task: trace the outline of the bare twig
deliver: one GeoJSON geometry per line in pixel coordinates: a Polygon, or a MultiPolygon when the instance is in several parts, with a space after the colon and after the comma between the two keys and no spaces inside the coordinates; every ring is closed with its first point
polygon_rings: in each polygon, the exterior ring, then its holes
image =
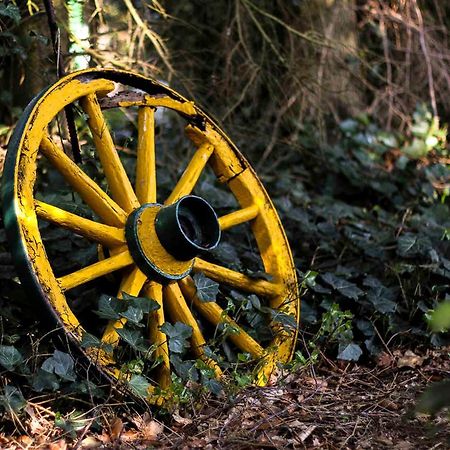
{"type": "Polygon", "coordinates": [[[424,25],[421,11],[417,3],[417,0],[413,0],[413,2],[418,21],[419,27],[420,44],[421,46],[426,63],[427,68],[428,80],[429,95],[434,117],[438,117],[438,115],[434,85],[434,81],[431,62],[425,37],[424,25]]]}
{"type": "Polygon", "coordinates": [[[174,75],[175,72],[169,60],[169,55],[168,50],[161,38],[157,33],[150,29],[145,21],[141,17],[136,9],[132,4],[131,0],[123,0],[127,8],[138,27],[142,29],[145,35],[150,41],[166,66],[169,71],[169,74],[174,75]]]}

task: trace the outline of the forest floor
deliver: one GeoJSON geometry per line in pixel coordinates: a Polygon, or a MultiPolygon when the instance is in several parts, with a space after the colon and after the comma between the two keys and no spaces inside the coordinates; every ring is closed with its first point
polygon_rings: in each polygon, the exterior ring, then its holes
{"type": "Polygon", "coordinates": [[[71,434],[54,425],[58,416],[52,410],[51,397],[31,399],[22,415],[13,421],[9,417],[10,432],[0,434],[0,448],[5,450],[14,449],[46,449],[55,450],[99,448],[112,449],[144,449],[157,448],[180,449],[373,449],[393,448],[400,449],[450,449],[450,425],[448,411],[433,417],[415,412],[418,396],[431,383],[450,376],[449,348],[438,350],[398,350],[381,354],[376,362],[369,366],[337,362],[324,358],[319,364],[283,376],[272,386],[261,388],[248,388],[241,391],[231,399],[205,397],[195,404],[185,405],[162,417],[156,410],[138,413],[133,406],[115,406],[111,404],[93,407],[80,422],[81,426],[71,434]]]}
{"type": "MultiPolygon", "coordinates": [[[[78,398],[52,393],[29,398],[20,415],[6,414],[0,417],[0,450],[47,449],[51,450],[110,449],[148,449],[152,448],[181,449],[297,449],[450,449],[450,411],[444,411],[434,417],[417,413],[416,407],[419,396],[430,383],[450,377],[450,349],[387,349],[376,360],[363,365],[332,360],[323,357],[319,363],[281,376],[273,385],[262,388],[247,388],[232,396],[203,396],[193,402],[178,407],[163,415],[156,407],[143,411],[131,402],[109,400],[102,404],[85,403],[78,398]],[[83,412],[76,418],[75,410],[83,412]]],[[[8,273],[4,271],[4,279],[11,278],[13,269],[8,273]]],[[[6,384],[6,377],[1,374],[0,385],[6,384]]]]}

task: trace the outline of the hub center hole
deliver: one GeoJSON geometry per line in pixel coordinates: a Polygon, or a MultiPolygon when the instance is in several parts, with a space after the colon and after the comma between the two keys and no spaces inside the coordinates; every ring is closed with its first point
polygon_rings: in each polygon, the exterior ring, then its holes
{"type": "Polygon", "coordinates": [[[184,214],[180,214],[179,219],[180,225],[184,233],[188,238],[190,240],[198,245],[201,244],[201,233],[199,229],[197,224],[192,220],[192,218],[184,214]]]}

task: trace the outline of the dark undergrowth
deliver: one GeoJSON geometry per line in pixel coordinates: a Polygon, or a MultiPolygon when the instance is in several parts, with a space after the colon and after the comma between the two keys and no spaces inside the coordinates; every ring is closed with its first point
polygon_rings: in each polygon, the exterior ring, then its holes
{"type": "MultiPolygon", "coordinates": [[[[406,408],[396,406],[393,413],[384,397],[419,376],[421,381],[408,391],[408,408],[412,411],[418,394],[428,382],[445,378],[448,365],[425,376],[419,369],[431,354],[422,349],[448,345],[447,334],[430,331],[428,321],[437,304],[448,301],[450,271],[449,248],[450,222],[448,195],[449,173],[444,131],[435,127],[425,108],[418,108],[410,135],[402,136],[384,131],[366,117],[346,120],[333,133],[336,145],[324,145],[306,126],[298,146],[274,163],[277,169],[263,172],[264,181],[281,215],[292,246],[301,281],[302,301],[301,339],[293,361],[286,369],[296,374],[282,377],[279,385],[260,392],[241,391],[250,381],[244,369],[237,370],[228,384],[217,390],[208,385],[209,377],[189,375],[184,381],[175,379],[172,401],[162,408],[152,408],[142,417],[144,410],[122,393],[113,390],[77,359],[55,333],[44,334],[43,305],[31,303],[14,272],[4,231],[0,235],[2,250],[0,255],[1,349],[0,355],[2,392],[0,401],[5,414],[1,424],[4,435],[29,436],[35,446],[40,433],[50,440],[64,439],[79,442],[86,438],[108,445],[129,439],[131,446],[156,441],[165,446],[220,444],[227,448],[245,448],[246,432],[232,431],[232,412],[243,402],[254,401],[257,409],[278,392],[288,403],[291,395],[302,396],[298,431],[275,412],[265,412],[250,426],[255,445],[267,439],[267,446],[290,445],[297,439],[301,444],[319,448],[336,445],[327,427],[334,428],[333,420],[342,414],[349,419],[346,433],[338,434],[346,446],[364,438],[363,427],[379,413],[380,420],[399,420],[406,408]],[[373,411],[368,415],[333,411],[333,418],[320,413],[317,425],[311,417],[301,421],[305,411],[321,411],[316,395],[338,390],[347,400],[361,395],[360,385],[372,390],[372,383],[387,375],[383,367],[405,367],[398,362],[406,355],[407,365],[419,372],[392,371],[388,382],[391,387],[371,410],[369,397],[359,406],[373,411]],[[201,431],[216,413],[224,417],[222,425],[233,437],[223,437],[221,430],[201,431]],[[278,429],[289,428],[289,434],[260,433],[261,421],[281,420],[278,429]],[[314,395],[298,387],[304,383],[314,383],[314,395]],[[412,352],[394,352],[395,348],[411,348],[412,352]],[[219,414],[217,409],[222,402],[230,402],[219,414]],[[321,438],[311,439],[322,426],[321,438]],[[48,427],[47,435],[39,427],[48,427]],[[322,378],[327,380],[322,392],[322,378]]],[[[238,238],[233,249],[228,242],[221,252],[235,260],[242,252],[238,238]]],[[[408,440],[400,436],[387,435],[384,441],[408,440]]],[[[76,259],[76,245],[63,250],[76,259]]],[[[135,392],[146,390],[136,377],[135,392]]],[[[445,362],[449,356],[445,351],[437,354],[445,362]]],[[[194,370],[202,375],[202,367],[194,366],[194,370]]],[[[404,401],[396,397],[398,406],[404,401]]]]}

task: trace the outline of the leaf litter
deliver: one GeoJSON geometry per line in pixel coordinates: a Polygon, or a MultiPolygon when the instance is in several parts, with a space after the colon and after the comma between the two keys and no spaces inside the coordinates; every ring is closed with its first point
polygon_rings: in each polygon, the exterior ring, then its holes
{"type": "MultiPolygon", "coordinates": [[[[418,396],[430,382],[443,380],[450,375],[449,347],[438,350],[396,350],[382,354],[372,365],[362,365],[352,362],[328,360],[324,354],[318,364],[289,373],[280,372],[274,384],[263,388],[249,387],[225,398],[204,394],[200,401],[174,407],[172,411],[150,408],[145,413],[132,403],[95,405],[88,412],[77,417],[81,425],[74,434],[55,426],[57,414],[45,405],[52,400],[50,395],[30,399],[20,416],[16,417],[15,430],[8,435],[5,431],[0,433],[0,448],[5,450],[32,449],[141,449],[156,448],[179,449],[240,449],[263,448],[288,449],[379,449],[392,447],[406,449],[450,448],[450,426],[448,412],[430,416],[415,412],[418,396]]],[[[65,422],[69,423],[69,417],[64,417],[65,422]]]]}

